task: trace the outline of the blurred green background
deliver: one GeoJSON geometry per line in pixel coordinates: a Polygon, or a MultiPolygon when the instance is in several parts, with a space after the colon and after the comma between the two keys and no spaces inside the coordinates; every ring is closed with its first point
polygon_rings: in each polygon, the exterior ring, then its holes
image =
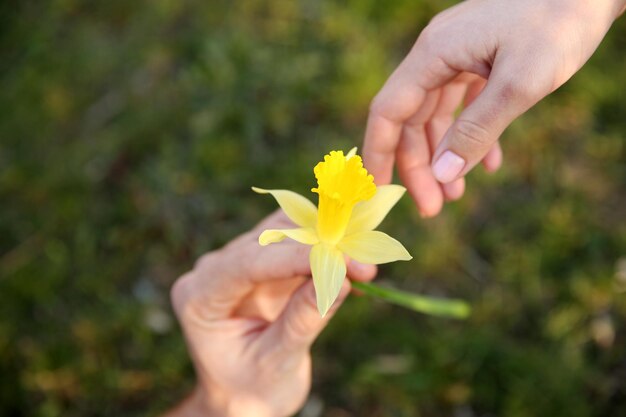
{"type": "MultiPolygon", "coordinates": [[[[193,386],[193,371],[168,301],[169,286],[201,254],[222,245],[275,209],[274,201],[251,193],[250,185],[292,189],[306,194],[313,184],[312,167],[327,151],[360,145],[369,102],[431,17],[453,2],[432,0],[240,1],[113,0],[105,2],[8,0],[0,3],[0,416],[120,416],[155,415],[176,403],[193,386]]],[[[381,280],[418,293],[463,298],[474,306],[474,316],[463,322],[427,317],[364,298],[350,299],[314,347],[314,384],[311,401],[303,416],[353,416],[625,416],[626,410],[626,18],[617,23],[588,65],[571,81],[516,122],[504,135],[505,167],[492,177],[477,170],[469,176],[467,195],[434,219],[422,221],[406,196],[380,228],[401,240],[414,256],[414,261],[381,268],[381,280]]]]}

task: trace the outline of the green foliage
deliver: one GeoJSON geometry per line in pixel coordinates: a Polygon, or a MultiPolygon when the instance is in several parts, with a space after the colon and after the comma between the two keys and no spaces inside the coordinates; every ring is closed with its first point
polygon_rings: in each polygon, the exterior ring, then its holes
{"type": "MultiPolygon", "coordinates": [[[[305,194],[313,184],[312,167],[326,151],[360,145],[368,103],[431,17],[451,2],[434,1],[191,1],[157,0],[89,2],[76,0],[8,1],[0,4],[0,416],[122,416],[156,414],[177,402],[193,384],[193,372],[168,302],[169,285],[201,255],[249,228],[273,208],[273,202],[250,193],[250,186],[288,188],[305,194]]],[[[381,227],[406,245],[415,260],[381,268],[381,278],[410,291],[469,300],[473,315],[461,322],[423,316],[364,298],[350,298],[314,348],[314,396],[322,400],[326,416],[626,416],[626,140],[626,23],[622,18],[586,67],[570,82],[515,123],[504,135],[505,167],[494,177],[472,172],[464,200],[447,206],[439,218],[423,221],[406,198],[381,227]]]]}

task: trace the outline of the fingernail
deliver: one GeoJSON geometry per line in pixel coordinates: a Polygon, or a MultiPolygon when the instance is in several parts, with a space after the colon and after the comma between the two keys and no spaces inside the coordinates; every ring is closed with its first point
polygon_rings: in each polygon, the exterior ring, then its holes
{"type": "Polygon", "coordinates": [[[464,159],[452,151],[448,150],[443,153],[435,163],[433,166],[433,174],[438,181],[442,183],[447,183],[453,181],[463,169],[466,163],[464,159]]]}

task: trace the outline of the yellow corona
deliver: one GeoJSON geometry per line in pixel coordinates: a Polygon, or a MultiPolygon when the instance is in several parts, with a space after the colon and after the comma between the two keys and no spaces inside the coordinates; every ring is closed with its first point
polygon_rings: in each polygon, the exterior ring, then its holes
{"type": "Polygon", "coordinates": [[[311,271],[316,291],[318,310],[323,317],[330,308],[338,295],[346,275],[345,255],[359,262],[367,264],[379,264],[402,260],[410,260],[411,256],[401,243],[384,233],[374,230],[406,191],[404,187],[397,185],[376,186],[373,178],[364,167],[360,156],[356,155],[356,147],[346,155],[341,151],[332,151],[313,169],[318,185],[312,192],[317,193],[319,198],[318,208],[306,198],[296,193],[286,190],[269,190],[253,187],[254,191],[261,194],[272,194],[285,213],[298,227],[291,229],[274,229],[264,231],[259,237],[259,243],[263,246],[290,238],[303,244],[312,245],[310,256],[311,271]]]}

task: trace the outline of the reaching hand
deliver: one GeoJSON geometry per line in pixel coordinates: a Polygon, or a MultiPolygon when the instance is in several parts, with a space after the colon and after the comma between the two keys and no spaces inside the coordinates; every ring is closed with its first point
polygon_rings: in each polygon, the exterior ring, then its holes
{"type": "Polygon", "coordinates": [[[396,160],[400,176],[423,216],[434,216],[440,211],[445,199],[452,200],[460,198],[465,190],[464,175],[481,161],[488,171],[497,170],[503,157],[497,139],[511,122],[544,97],[565,83],[591,56],[616,18],[625,8],[626,0],[467,0],[437,15],[420,35],[411,51],[391,76],[372,102],[365,137],[363,153],[366,166],[380,184],[391,181],[393,165],[396,160]],[[455,111],[464,99],[465,108],[454,121],[455,111]]]}
{"type": "MultiPolygon", "coordinates": [[[[290,222],[281,212],[271,216],[253,230],[241,236],[222,249],[209,253],[200,259],[193,270],[177,280],[172,290],[173,305],[184,331],[197,374],[198,385],[192,397],[167,415],[173,417],[204,415],[213,417],[230,416],[272,417],[291,415],[301,407],[309,393],[311,382],[311,366],[310,347],[350,290],[349,279],[345,281],[339,297],[325,318],[321,318],[317,308],[312,280],[305,278],[310,275],[308,248],[291,241],[262,248],[258,243],[258,237],[264,229],[290,227],[290,222]]],[[[349,263],[348,274],[352,279],[371,280],[376,272],[376,267],[349,263]]]]}

